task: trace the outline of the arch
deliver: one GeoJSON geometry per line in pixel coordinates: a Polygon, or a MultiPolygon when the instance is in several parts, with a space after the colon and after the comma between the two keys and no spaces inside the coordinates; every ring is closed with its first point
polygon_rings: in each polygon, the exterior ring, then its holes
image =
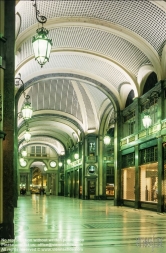
{"type": "Polygon", "coordinates": [[[150,74],[147,78],[145,84],[143,88],[143,94],[144,94],[154,87],[155,85],[158,81],[157,80],[157,76],[155,72],[154,72],[150,73],[150,74]]]}
{"type": "Polygon", "coordinates": [[[135,91],[131,90],[128,95],[125,106],[126,107],[132,103],[134,98],[135,97],[134,92],[135,91]]]}

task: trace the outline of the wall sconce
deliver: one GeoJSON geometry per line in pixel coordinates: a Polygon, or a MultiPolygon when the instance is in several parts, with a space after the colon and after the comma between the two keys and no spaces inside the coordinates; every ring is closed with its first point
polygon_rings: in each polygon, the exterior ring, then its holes
{"type": "Polygon", "coordinates": [[[142,120],[143,125],[145,128],[149,128],[151,126],[152,122],[152,120],[148,112],[147,111],[144,115],[143,119],[142,120]]]}
{"type": "Polygon", "coordinates": [[[104,138],[104,143],[105,145],[109,145],[111,142],[111,137],[109,135],[105,135],[104,138]]]}
{"type": "Polygon", "coordinates": [[[152,92],[148,98],[147,99],[145,107],[146,107],[146,112],[145,110],[144,117],[142,119],[143,126],[147,129],[152,125],[152,118],[151,120],[149,109],[152,102],[152,101],[157,99],[157,101],[160,95],[161,94],[157,91],[152,91],[152,92]]]}
{"type": "Polygon", "coordinates": [[[37,33],[32,39],[33,47],[35,56],[35,60],[37,60],[39,64],[40,64],[42,68],[44,64],[48,61],[49,61],[49,58],[52,44],[52,40],[47,37],[47,36],[49,32],[46,28],[43,27],[43,24],[46,23],[47,19],[45,16],[40,15],[40,13],[38,9],[37,10],[37,5],[36,0],[33,0],[36,2],[32,5],[35,7],[36,13],[36,18],[38,22],[42,24],[42,27],[37,29],[36,31],[37,33]]]}
{"type": "Polygon", "coordinates": [[[32,113],[33,111],[31,105],[32,104],[28,101],[30,97],[30,96],[25,94],[24,82],[23,82],[21,78],[21,74],[19,72],[19,77],[16,77],[15,80],[17,80],[21,81],[22,87],[23,85],[23,90],[24,98],[25,100],[21,110],[22,111],[18,113],[18,117],[21,118],[23,117],[24,120],[28,120],[32,117],[32,113]]]}

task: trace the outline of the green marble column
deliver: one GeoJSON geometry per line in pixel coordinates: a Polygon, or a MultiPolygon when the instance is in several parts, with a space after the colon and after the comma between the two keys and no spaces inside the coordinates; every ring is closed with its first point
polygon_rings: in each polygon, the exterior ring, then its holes
{"type": "MultiPolygon", "coordinates": [[[[4,69],[0,67],[0,231],[2,230],[3,218],[3,140],[5,136],[5,134],[3,130],[3,100],[4,74],[4,69]]],[[[4,1],[0,1],[0,52],[1,52],[2,52],[3,42],[1,38],[4,36],[4,1]]],[[[0,57],[2,57],[1,53],[0,54],[0,57]]],[[[1,232],[0,234],[1,236],[1,232]]]]}
{"type": "MultiPolygon", "coordinates": [[[[87,154],[87,146],[85,144],[85,140],[84,138],[82,145],[82,199],[85,199],[86,192],[85,189],[86,184],[85,181],[85,167],[86,169],[85,162],[87,161],[85,161],[87,154]]],[[[86,140],[87,142],[87,139],[86,140]]]]}
{"type": "Polygon", "coordinates": [[[121,205],[121,166],[122,168],[121,162],[122,158],[121,160],[120,142],[121,136],[120,137],[122,122],[122,116],[119,111],[117,114],[116,125],[114,135],[114,178],[115,186],[114,201],[114,205],[116,206],[121,205]]]}
{"type": "Polygon", "coordinates": [[[16,186],[14,180],[14,166],[15,162],[14,151],[14,137],[15,125],[14,116],[15,118],[14,111],[15,113],[14,106],[15,108],[14,99],[14,86],[15,58],[14,54],[15,36],[15,1],[5,1],[5,7],[4,11],[5,25],[4,36],[7,40],[5,44],[6,44],[5,51],[5,55],[6,67],[4,73],[4,96],[3,119],[3,130],[6,134],[6,138],[3,142],[3,221],[1,225],[1,230],[3,238],[10,239],[14,238],[14,225],[13,221],[14,217],[14,205],[15,207],[14,198],[14,194],[16,186]]]}
{"type": "MultiPolygon", "coordinates": [[[[139,145],[136,145],[135,148],[135,207],[137,210],[140,206],[140,179],[139,158],[139,145]]],[[[135,104],[135,133],[138,133],[141,128],[141,120],[140,113],[139,98],[135,98],[134,102],[135,104]]],[[[138,140],[138,134],[136,136],[136,140],[138,140]]]]}
{"type": "Polygon", "coordinates": [[[137,210],[140,206],[140,182],[139,178],[140,178],[139,161],[139,145],[136,145],[135,148],[135,207],[137,210]]]}
{"type": "Polygon", "coordinates": [[[162,137],[159,137],[158,140],[158,198],[157,211],[159,212],[163,212],[164,210],[164,195],[162,191],[163,182],[164,178],[164,152],[163,148],[164,150],[162,143],[162,137]]]}
{"type": "Polygon", "coordinates": [[[68,178],[67,171],[65,171],[64,174],[64,196],[67,197],[68,195],[68,178]]]}
{"type": "Polygon", "coordinates": [[[98,185],[99,191],[99,198],[104,198],[105,196],[105,190],[106,180],[105,165],[103,157],[103,152],[105,147],[104,146],[103,141],[103,137],[101,134],[98,139],[99,141],[99,146],[98,163],[98,177],[99,187],[98,185]]]}

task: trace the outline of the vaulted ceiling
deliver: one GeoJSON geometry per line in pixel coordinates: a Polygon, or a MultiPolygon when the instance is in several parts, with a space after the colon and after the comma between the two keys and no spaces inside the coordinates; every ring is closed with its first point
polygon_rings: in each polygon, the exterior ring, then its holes
{"type": "MultiPolygon", "coordinates": [[[[37,1],[37,7],[41,15],[47,16],[47,22],[43,26],[49,30],[49,38],[51,38],[53,43],[49,62],[45,64],[43,68],[35,61],[32,45],[32,37],[34,36],[39,25],[36,19],[35,9],[33,5],[33,1],[23,1],[18,2],[16,6],[16,78],[20,72],[21,77],[24,82],[26,94],[30,95],[30,99],[33,109],[33,116],[29,124],[32,135],[29,145],[37,143],[51,145],[54,150],[60,155],[65,149],[74,145],[81,139],[83,134],[94,133],[98,134],[100,130],[100,125],[108,125],[110,118],[114,115],[115,111],[124,109],[128,95],[133,90],[135,98],[142,94],[143,86],[149,74],[153,72],[157,75],[158,81],[166,77],[165,69],[166,63],[165,59],[166,21],[166,1],[103,1],[37,1]],[[104,123],[103,114],[109,114],[104,123]]],[[[18,102],[18,112],[20,111],[23,103],[23,96],[22,89],[18,83],[16,89],[16,98],[18,102]]],[[[22,119],[18,118],[18,135],[20,144],[23,140],[23,134],[25,131],[25,126],[22,119]]]]}

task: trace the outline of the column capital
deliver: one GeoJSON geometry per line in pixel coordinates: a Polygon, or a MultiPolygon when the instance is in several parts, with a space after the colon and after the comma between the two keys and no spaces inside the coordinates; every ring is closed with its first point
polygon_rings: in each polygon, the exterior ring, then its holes
{"type": "Polygon", "coordinates": [[[6,140],[5,139],[6,133],[0,130],[0,139],[6,140]]]}

